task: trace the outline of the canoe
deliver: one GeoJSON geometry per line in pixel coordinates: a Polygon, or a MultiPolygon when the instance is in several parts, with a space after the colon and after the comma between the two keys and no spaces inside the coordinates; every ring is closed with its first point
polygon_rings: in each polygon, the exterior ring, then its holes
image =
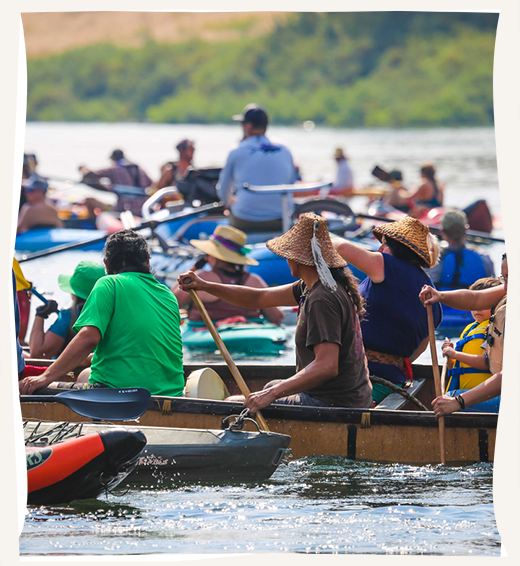
{"type": "MultiPolygon", "coordinates": [[[[217,329],[228,350],[231,352],[248,355],[273,355],[278,354],[285,349],[285,344],[287,337],[287,330],[263,319],[255,319],[244,322],[238,322],[227,324],[218,324],[217,329]]],[[[190,350],[205,352],[212,352],[216,350],[215,341],[203,322],[195,322],[189,321],[183,325],[182,339],[183,346],[190,350]]]]}
{"type": "MultiPolygon", "coordinates": [[[[125,479],[125,483],[144,483],[152,481],[199,482],[262,481],[267,479],[272,475],[288,452],[287,448],[291,440],[289,436],[268,432],[232,430],[200,430],[136,425],[147,440],[147,444],[138,458],[133,470],[125,479]]],[[[104,424],[83,423],[78,427],[77,423],[60,422],[60,423],[30,421],[26,423],[24,429],[25,437],[43,436],[44,439],[57,435],[63,439],[83,437],[92,433],[105,434],[114,430],[114,425],[104,424]]]]}
{"type": "MultiPolygon", "coordinates": [[[[394,392],[374,409],[326,408],[272,405],[262,411],[271,431],[291,436],[291,453],[294,458],[336,455],[350,459],[386,463],[406,463],[420,465],[439,462],[439,440],[437,420],[432,411],[421,411],[413,404],[394,392]]],[[[148,426],[219,429],[223,418],[240,413],[243,408],[241,403],[199,399],[152,396],[148,410],[140,418],[140,424],[148,426]]],[[[456,413],[445,418],[446,462],[452,463],[493,462],[497,422],[497,414],[473,413],[456,413]]],[[[251,391],[260,390],[267,381],[287,378],[294,375],[294,365],[242,364],[238,366],[251,391]]],[[[26,419],[58,421],[76,421],[85,420],[61,405],[49,402],[31,402],[30,396],[22,396],[21,401],[22,416],[26,419]]],[[[435,396],[431,366],[413,365],[414,383],[411,392],[428,407],[435,396]]],[[[239,392],[225,364],[207,364],[218,372],[232,395],[239,392]]],[[[185,364],[185,376],[198,369],[201,365],[185,364]]],[[[46,393],[55,393],[57,390],[47,389],[46,393]]]]}
{"type": "Polygon", "coordinates": [[[27,425],[24,429],[26,436],[26,455],[28,486],[28,505],[43,505],[61,503],[68,503],[73,500],[93,498],[104,492],[112,489],[124,480],[134,469],[139,455],[146,444],[146,438],[139,430],[116,428],[94,431],[84,436],[71,438],[62,442],[49,443],[48,437],[40,437],[40,441],[32,440],[27,425]]]}
{"type": "MultiPolygon", "coordinates": [[[[80,242],[102,237],[106,235],[106,232],[101,230],[65,228],[45,228],[41,229],[34,229],[17,235],[15,242],[15,252],[36,252],[62,245],[80,242]]],[[[104,241],[86,245],[81,250],[95,251],[102,250],[104,246],[104,241]]]]}

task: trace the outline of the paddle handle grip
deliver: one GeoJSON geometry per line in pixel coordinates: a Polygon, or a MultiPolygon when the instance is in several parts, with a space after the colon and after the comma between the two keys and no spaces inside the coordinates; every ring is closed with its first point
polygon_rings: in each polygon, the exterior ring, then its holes
{"type": "MultiPolygon", "coordinates": [[[[193,302],[199,311],[206,325],[217,345],[242,394],[246,397],[250,394],[249,389],[227,349],[216,329],[203,303],[195,290],[190,290],[190,295],[193,302]]],[[[260,411],[256,412],[256,418],[260,424],[261,428],[266,431],[270,431],[268,425],[260,411]]],[[[188,283],[192,280],[186,277],[182,283],[188,283]]]]}
{"type": "MultiPolygon", "coordinates": [[[[429,338],[432,361],[432,365],[436,397],[442,396],[443,392],[441,384],[435,338],[435,329],[431,304],[426,305],[428,322],[429,338]]],[[[438,418],[440,449],[440,459],[442,464],[445,464],[445,451],[444,416],[438,418]]],[[[430,292],[427,297],[428,300],[431,296],[430,292]]]]}

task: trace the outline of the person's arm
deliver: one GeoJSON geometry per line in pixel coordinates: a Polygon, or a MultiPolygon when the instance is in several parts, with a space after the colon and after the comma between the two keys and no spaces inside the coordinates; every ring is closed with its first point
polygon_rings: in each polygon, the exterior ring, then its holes
{"type": "Polygon", "coordinates": [[[420,344],[417,348],[409,358],[411,363],[412,362],[413,362],[425,351],[429,344],[429,337],[426,337],[420,344]]]}
{"type": "Polygon", "coordinates": [[[233,191],[233,151],[229,155],[225,165],[220,173],[218,182],[216,186],[216,191],[219,198],[228,209],[232,201],[233,191]]]}
{"type": "Polygon", "coordinates": [[[505,294],[505,289],[503,284],[494,287],[482,290],[477,290],[461,289],[449,291],[440,291],[428,285],[423,286],[420,292],[419,297],[425,306],[429,304],[433,304],[438,302],[459,310],[477,310],[492,309],[500,300],[505,294]],[[426,297],[430,294],[430,298],[426,297]]]}
{"type": "Polygon", "coordinates": [[[385,277],[384,260],[382,252],[373,252],[346,240],[335,238],[333,244],[338,253],[348,262],[364,273],[375,283],[381,283],[385,277]]]}
{"type": "MultiPolygon", "coordinates": [[[[276,307],[271,307],[263,309],[261,311],[265,318],[274,324],[280,325],[283,321],[285,317],[284,312],[280,308],[276,307]]],[[[255,274],[249,274],[249,276],[245,282],[248,286],[256,288],[268,288],[268,287],[264,280],[259,276],[255,274]]]]}
{"type": "Polygon", "coordinates": [[[455,350],[450,342],[445,341],[442,347],[443,356],[447,356],[450,360],[458,361],[476,369],[483,370],[488,370],[484,354],[479,355],[477,354],[470,354],[455,350]]]}
{"type": "Polygon", "coordinates": [[[36,316],[34,320],[29,341],[30,351],[30,356],[33,358],[52,359],[59,352],[65,342],[64,338],[50,331],[44,332],[44,319],[36,316]]]}
{"type": "Polygon", "coordinates": [[[290,395],[311,389],[319,385],[338,374],[339,345],[334,343],[327,342],[323,342],[314,346],[315,359],[307,366],[290,378],[286,379],[274,386],[250,394],[245,400],[244,405],[253,415],[259,410],[269,405],[277,399],[290,395]]]}
{"type": "Polygon", "coordinates": [[[19,382],[19,391],[21,395],[30,395],[36,390],[45,387],[52,382],[58,380],[83,362],[88,355],[93,351],[101,339],[101,334],[98,328],[91,326],[84,326],[65,349],[56,361],[49,366],[45,372],[38,376],[34,376],[26,377],[19,382]]]}
{"type": "Polygon", "coordinates": [[[26,231],[30,228],[31,222],[30,205],[24,205],[21,210],[19,215],[17,227],[17,235],[26,231]]]}
{"type": "MultiPolygon", "coordinates": [[[[464,404],[468,407],[495,398],[501,394],[502,372],[498,372],[476,387],[461,394],[464,404]]],[[[432,401],[432,406],[436,417],[448,415],[461,409],[460,403],[453,397],[447,395],[443,395],[436,398],[432,401]]]]}
{"type": "Polygon", "coordinates": [[[297,304],[293,292],[293,284],[289,284],[277,287],[261,288],[255,288],[242,285],[229,285],[203,280],[196,274],[192,272],[188,272],[179,276],[178,280],[179,286],[183,291],[188,291],[192,289],[199,291],[203,291],[232,304],[237,306],[262,310],[267,308],[279,306],[294,306],[297,304]],[[192,281],[189,283],[182,283],[188,276],[192,281]]]}

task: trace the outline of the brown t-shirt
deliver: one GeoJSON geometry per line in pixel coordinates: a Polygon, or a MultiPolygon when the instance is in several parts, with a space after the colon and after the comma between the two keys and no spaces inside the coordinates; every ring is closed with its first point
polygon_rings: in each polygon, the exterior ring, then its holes
{"type": "Polygon", "coordinates": [[[313,346],[325,342],[339,344],[338,375],[329,379],[320,385],[305,392],[331,406],[369,408],[372,404],[372,387],[369,379],[359,320],[351,300],[344,286],[339,284],[336,292],[329,292],[318,280],[309,291],[302,279],[294,284],[293,293],[299,305],[298,319],[295,337],[296,349],[296,368],[298,372],[315,360],[313,346]]]}

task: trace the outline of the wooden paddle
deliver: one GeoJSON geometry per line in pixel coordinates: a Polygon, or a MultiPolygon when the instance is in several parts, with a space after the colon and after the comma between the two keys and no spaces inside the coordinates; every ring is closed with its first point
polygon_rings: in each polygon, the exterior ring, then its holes
{"type": "MultiPolygon", "coordinates": [[[[439,367],[436,348],[435,335],[435,329],[433,317],[432,307],[430,304],[426,305],[428,322],[429,338],[431,352],[435,390],[436,397],[443,395],[443,390],[441,384],[441,378],[439,372],[439,367]]],[[[440,459],[442,464],[445,464],[445,450],[444,417],[442,416],[438,418],[440,449],[440,459]]],[[[429,294],[426,298],[430,298],[432,294],[429,294]]],[[[443,375],[445,375],[444,366],[443,368],[443,375]]]]}
{"type": "MultiPolygon", "coordinates": [[[[196,290],[191,289],[189,292],[192,300],[200,314],[217,345],[242,394],[246,397],[250,394],[250,391],[228,351],[213,323],[207,311],[196,290]]],[[[268,425],[260,411],[257,411],[256,417],[262,429],[266,431],[269,431],[268,425]]],[[[187,276],[182,282],[186,284],[192,280],[187,276]]]]}

